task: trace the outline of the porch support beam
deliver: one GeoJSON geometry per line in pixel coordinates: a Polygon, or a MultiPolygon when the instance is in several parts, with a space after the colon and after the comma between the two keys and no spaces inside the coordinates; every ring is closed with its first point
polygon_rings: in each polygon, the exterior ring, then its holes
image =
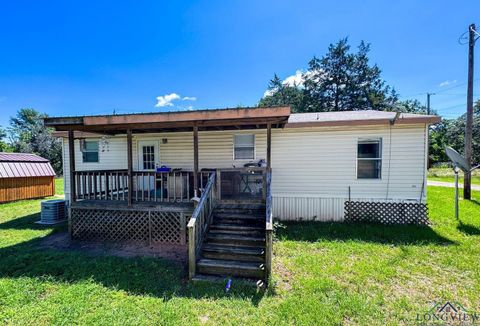
{"type": "Polygon", "coordinates": [[[75,191],[76,187],[75,172],[75,157],[74,136],[74,130],[69,130],[68,133],[69,154],[69,158],[70,180],[70,198],[72,204],[76,201],[76,195],[75,191]]]}
{"type": "Polygon", "coordinates": [[[269,124],[271,123],[267,124],[267,169],[271,169],[271,124],[269,124]]]}
{"type": "Polygon", "coordinates": [[[194,152],[194,167],[193,171],[194,193],[194,197],[198,197],[199,194],[198,189],[198,174],[199,166],[198,159],[199,161],[198,150],[198,126],[195,124],[193,128],[193,132],[194,152]]]}
{"type": "Polygon", "coordinates": [[[132,157],[133,153],[132,146],[132,130],[128,128],[127,133],[127,162],[128,168],[127,166],[128,172],[128,207],[132,206],[133,186],[133,174],[132,157]]]}

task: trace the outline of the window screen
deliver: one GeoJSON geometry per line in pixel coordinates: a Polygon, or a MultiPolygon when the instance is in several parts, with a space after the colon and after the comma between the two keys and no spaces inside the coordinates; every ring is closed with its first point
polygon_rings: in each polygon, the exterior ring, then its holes
{"type": "Polygon", "coordinates": [[[97,141],[88,140],[84,140],[83,147],[82,155],[83,161],[84,163],[99,162],[99,142],[97,141]]]}
{"type": "Polygon", "coordinates": [[[377,140],[359,140],[358,144],[357,155],[357,179],[380,179],[381,177],[382,154],[381,151],[381,140],[379,139],[377,140]]]}
{"type": "Polygon", "coordinates": [[[254,159],[255,155],[255,135],[234,135],[234,160],[247,159],[254,159]]]}
{"type": "Polygon", "coordinates": [[[155,146],[151,145],[149,146],[143,146],[142,148],[143,162],[143,169],[146,170],[151,170],[155,169],[155,146]]]}

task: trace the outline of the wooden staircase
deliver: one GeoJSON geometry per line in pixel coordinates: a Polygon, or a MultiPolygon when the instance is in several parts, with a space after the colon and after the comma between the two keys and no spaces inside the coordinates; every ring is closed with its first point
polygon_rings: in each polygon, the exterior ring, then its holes
{"type": "Polygon", "coordinates": [[[266,209],[265,204],[218,204],[213,212],[213,219],[207,231],[206,235],[196,267],[196,274],[193,280],[200,280],[229,277],[261,280],[265,280],[265,248],[266,242],[265,221],[266,209]]]}

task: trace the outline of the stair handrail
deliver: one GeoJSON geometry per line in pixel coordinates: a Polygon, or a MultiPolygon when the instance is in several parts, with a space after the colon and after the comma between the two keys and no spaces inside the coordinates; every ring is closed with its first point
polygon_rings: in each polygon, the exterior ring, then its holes
{"type": "Polygon", "coordinates": [[[216,180],[216,174],[214,171],[209,177],[207,184],[195,209],[187,225],[188,232],[189,246],[188,255],[189,253],[189,275],[190,279],[195,276],[197,256],[199,256],[205,236],[213,217],[213,213],[216,203],[216,192],[215,188],[216,180]]]}
{"type": "Polygon", "coordinates": [[[268,283],[269,277],[271,273],[272,260],[273,250],[273,219],[272,204],[271,181],[272,174],[271,173],[271,169],[267,169],[265,178],[266,188],[266,199],[265,197],[266,205],[266,213],[265,236],[265,282],[268,283]]]}

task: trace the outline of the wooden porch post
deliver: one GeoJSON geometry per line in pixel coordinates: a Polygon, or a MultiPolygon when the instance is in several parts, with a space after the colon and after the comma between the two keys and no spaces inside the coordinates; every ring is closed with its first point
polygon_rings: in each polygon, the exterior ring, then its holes
{"type": "Polygon", "coordinates": [[[267,169],[269,170],[271,167],[271,124],[267,124],[267,169]]]}
{"type": "Polygon", "coordinates": [[[73,129],[68,131],[69,153],[69,157],[70,179],[70,198],[72,204],[76,201],[76,195],[75,191],[76,187],[75,172],[75,158],[74,137],[74,133],[73,129]]]}
{"type": "Polygon", "coordinates": [[[194,168],[193,172],[194,186],[194,197],[198,197],[199,194],[198,189],[198,171],[199,167],[198,160],[198,126],[194,124],[193,131],[194,151],[194,168]]]}
{"type": "Polygon", "coordinates": [[[127,133],[127,150],[128,178],[128,206],[132,206],[133,186],[133,180],[132,159],[132,130],[128,128],[127,133]]]}

